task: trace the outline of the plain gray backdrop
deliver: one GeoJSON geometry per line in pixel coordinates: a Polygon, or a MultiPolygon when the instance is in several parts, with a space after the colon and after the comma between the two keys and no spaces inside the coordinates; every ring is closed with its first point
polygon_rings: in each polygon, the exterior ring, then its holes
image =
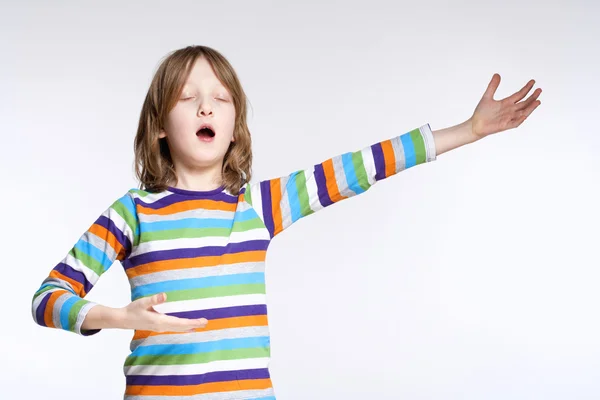
{"type": "MultiPolygon", "coordinates": [[[[347,151],[354,151],[428,123],[435,132],[469,118],[495,72],[503,77],[495,98],[507,98],[533,78],[542,90],[540,107],[521,126],[442,155],[432,164],[420,165],[381,182],[362,195],[336,204],[296,223],[272,243],[267,260],[267,290],[272,349],[271,372],[278,400],[322,399],[600,399],[600,267],[598,245],[600,161],[599,110],[600,4],[595,1],[437,1],[202,1],[2,2],[0,17],[0,120],[2,124],[2,298],[3,304],[0,397],[8,399],[121,399],[125,385],[122,367],[133,331],[107,330],[88,338],[34,324],[30,300],[42,281],[104,209],[136,184],[133,172],[133,142],[142,102],[158,62],[170,51],[192,44],[208,45],[222,52],[233,64],[250,99],[249,126],[253,136],[255,180],[283,175],[347,151]]],[[[87,297],[110,307],[126,306],[130,298],[129,283],[117,261],[87,297]]]]}

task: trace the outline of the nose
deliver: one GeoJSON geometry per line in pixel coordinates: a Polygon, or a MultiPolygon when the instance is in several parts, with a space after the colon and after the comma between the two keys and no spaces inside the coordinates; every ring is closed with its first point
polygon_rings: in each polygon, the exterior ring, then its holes
{"type": "Polygon", "coordinates": [[[212,107],[210,103],[211,102],[204,100],[206,101],[202,101],[198,109],[198,111],[199,115],[203,115],[204,116],[213,114],[212,113],[212,107]]]}

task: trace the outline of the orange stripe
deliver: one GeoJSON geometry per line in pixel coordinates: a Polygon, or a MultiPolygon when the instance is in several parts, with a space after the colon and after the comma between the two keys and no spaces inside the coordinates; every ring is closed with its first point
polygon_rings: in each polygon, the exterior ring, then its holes
{"type": "Polygon", "coordinates": [[[330,159],[322,163],[323,168],[325,177],[327,190],[330,197],[333,202],[337,202],[346,198],[347,197],[340,194],[335,175],[333,164],[333,160],[330,159]]]}
{"type": "Polygon", "coordinates": [[[49,275],[49,277],[54,278],[59,280],[63,280],[71,284],[71,285],[77,294],[81,297],[85,297],[86,295],[83,284],[71,278],[64,275],[56,270],[52,270],[49,275]]]}
{"type": "Polygon", "coordinates": [[[65,290],[57,290],[59,291],[52,292],[46,306],[44,313],[44,323],[47,325],[45,326],[54,328],[55,326],[52,319],[54,305],[57,299],[67,291],[65,290]]]}
{"type": "MultiPolygon", "coordinates": [[[[199,328],[194,331],[198,332],[207,331],[212,331],[224,329],[260,326],[268,326],[268,319],[266,315],[259,315],[257,316],[247,316],[226,318],[211,320],[209,320],[205,328],[199,328]]],[[[151,336],[167,334],[183,334],[186,332],[156,332],[145,330],[136,330],[132,340],[144,339],[151,336]]]]}
{"type": "Polygon", "coordinates": [[[161,271],[204,267],[249,262],[261,262],[266,260],[266,250],[256,250],[230,254],[226,254],[221,256],[204,256],[191,258],[173,259],[152,262],[140,265],[126,270],[126,274],[130,278],[161,271]]]}
{"type": "Polygon", "coordinates": [[[202,208],[204,209],[228,211],[235,211],[238,203],[229,203],[221,201],[209,200],[201,199],[203,200],[196,199],[194,200],[187,200],[178,202],[168,206],[157,209],[153,209],[145,206],[138,206],[138,213],[150,215],[168,215],[190,210],[202,208]]]}
{"type": "Polygon", "coordinates": [[[95,224],[90,227],[89,232],[92,233],[105,241],[107,244],[111,246],[114,251],[118,254],[117,260],[122,260],[125,254],[125,250],[124,248],[111,231],[100,225],[95,224]]]}
{"type": "Polygon", "coordinates": [[[276,235],[283,230],[282,222],[281,203],[282,194],[281,187],[281,179],[277,178],[270,181],[271,185],[271,202],[272,212],[274,227],[274,235],[276,235]]]}
{"type": "Polygon", "coordinates": [[[392,176],[395,172],[396,163],[395,156],[391,140],[388,140],[381,142],[381,145],[383,153],[385,166],[385,171],[386,177],[392,176]]]}
{"type": "Polygon", "coordinates": [[[157,396],[161,395],[170,396],[190,396],[200,394],[245,390],[259,390],[268,389],[272,387],[271,379],[267,378],[265,379],[250,379],[207,383],[196,385],[174,386],[147,386],[131,385],[126,387],[126,394],[130,396],[136,395],[157,396]]]}

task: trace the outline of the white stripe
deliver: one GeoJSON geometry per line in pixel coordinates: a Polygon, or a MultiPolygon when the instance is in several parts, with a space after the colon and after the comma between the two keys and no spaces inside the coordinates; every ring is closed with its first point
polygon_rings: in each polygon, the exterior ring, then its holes
{"type": "Polygon", "coordinates": [[[241,243],[252,240],[270,240],[269,231],[265,228],[258,228],[243,232],[233,232],[228,236],[219,237],[215,236],[211,236],[194,238],[182,238],[158,240],[153,240],[148,242],[144,242],[135,247],[130,257],[136,256],[150,252],[178,249],[191,248],[199,248],[207,246],[225,246],[234,243],[241,243]]]}
{"type": "Polygon", "coordinates": [[[202,374],[210,372],[223,371],[227,371],[262,368],[267,368],[269,364],[269,357],[256,358],[233,360],[222,360],[199,364],[173,365],[136,365],[123,367],[125,375],[156,375],[160,376],[167,375],[183,375],[202,374]]]}
{"type": "Polygon", "coordinates": [[[194,209],[165,215],[155,214],[139,214],[140,222],[147,223],[161,221],[176,221],[181,219],[194,218],[210,218],[232,220],[235,213],[235,211],[216,210],[198,209],[194,209]]]}
{"type": "Polygon", "coordinates": [[[75,270],[82,272],[89,282],[93,285],[95,285],[99,278],[95,271],[92,270],[88,267],[80,260],[74,257],[70,254],[66,254],[68,255],[61,261],[68,265],[75,270]]]}
{"type": "Polygon", "coordinates": [[[183,312],[190,311],[239,306],[250,305],[262,305],[266,304],[266,294],[249,294],[247,295],[240,295],[220,297],[201,299],[186,300],[169,302],[158,304],[152,307],[157,311],[163,313],[183,312]]]}
{"type": "Polygon", "coordinates": [[[121,215],[111,208],[109,208],[101,215],[108,217],[123,234],[128,237],[132,245],[133,245],[134,232],[131,229],[127,223],[121,216],[121,215]]]}
{"type": "Polygon", "coordinates": [[[140,191],[148,194],[144,196],[139,194],[132,189],[128,192],[132,195],[131,196],[138,199],[144,203],[150,205],[155,202],[172,195],[172,193],[167,191],[159,192],[157,193],[147,192],[143,190],[140,191]]]}
{"type": "Polygon", "coordinates": [[[261,182],[249,185],[250,194],[252,203],[252,206],[255,210],[263,222],[263,224],[265,223],[264,219],[262,203],[262,194],[260,184],[261,182]]]}
{"type": "Polygon", "coordinates": [[[425,143],[426,153],[426,158],[427,162],[436,160],[437,154],[433,133],[431,129],[429,124],[425,124],[419,128],[422,136],[425,143]]]}
{"type": "Polygon", "coordinates": [[[368,182],[371,186],[376,183],[375,177],[376,171],[374,160],[371,147],[369,146],[361,150],[363,160],[363,164],[366,171],[368,182]]]}
{"type": "Polygon", "coordinates": [[[315,212],[320,210],[324,208],[319,199],[318,192],[317,180],[316,179],[314,166],[312,170],[308,169],[304,171],[306,179],[306,188],[308,196],[308,200],[310,208],[315,212]]]}

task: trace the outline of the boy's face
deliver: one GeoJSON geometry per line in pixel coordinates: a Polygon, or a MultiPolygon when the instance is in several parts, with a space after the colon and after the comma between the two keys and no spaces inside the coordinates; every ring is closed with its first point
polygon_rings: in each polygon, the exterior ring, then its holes
{"type": "Polygon", "coordinates": [[[191,170],[201,168],[221,171],[224,156],[231,142],[234,141],[235,109],[232,96],[217,78],[209,63],[202,57],[197,59],[184,86],[178,101],[167,117],[165,124],[159,135],[160,138],[167,137],[169,147],[174,164],[177,170],[191,170]],[[214,136],[198,131],[205,122],[213,126],[214,136]]]}

